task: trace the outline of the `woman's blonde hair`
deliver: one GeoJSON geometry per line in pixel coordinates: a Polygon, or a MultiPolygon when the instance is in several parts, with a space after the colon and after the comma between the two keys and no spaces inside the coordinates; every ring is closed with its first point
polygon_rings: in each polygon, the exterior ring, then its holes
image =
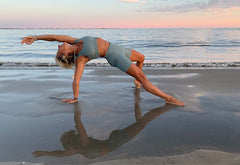
{"type": "Polygon", "coordinates": [[[56,55],[55,60],[57,64],[58,65],[67,69],[71,69],[74,64],[74,54],[68,54],[68,56],[66,56],[62,54],[60,55],[56,55]]]}

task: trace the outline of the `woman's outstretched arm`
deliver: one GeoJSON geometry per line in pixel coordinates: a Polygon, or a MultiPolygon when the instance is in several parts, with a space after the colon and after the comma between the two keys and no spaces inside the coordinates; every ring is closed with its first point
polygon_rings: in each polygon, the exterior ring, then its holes
{"type": "Polygon", "coordinates": [[[23,37],[23,40],[21,42],[23,45],[24,43],[29,45],[33,43],[33,42],[38,40],[51,41],[66,42],[70,44],[74,44],[77,39],[78,38],[70,37],[72,36],[62,35],[53,35],[49,34],[51,35],[39,35],[33,36],[23,37]]]}
{"type": "Polygon", "coordinates": [[[73,153],[71,152],[59,150],[55,150],[57,151],[36,151],[32,153],[35,157],[46,156],[60,157],[69,156],[73,155],[73,153]]]}
{"type": "Polygon", "coordinates": [[[74,99],[65,99],[61,101],[66,102],[69,104],[74,103],[78,101],[79,91],[79,86],[80,80],[82,76],[84,69],[85,65],[89,60],[89,58],[85,56],[81,56],[77,58],[76,63],[76,70],[74,75],[74,79],[72,83],[72,84],[74,99]]]}

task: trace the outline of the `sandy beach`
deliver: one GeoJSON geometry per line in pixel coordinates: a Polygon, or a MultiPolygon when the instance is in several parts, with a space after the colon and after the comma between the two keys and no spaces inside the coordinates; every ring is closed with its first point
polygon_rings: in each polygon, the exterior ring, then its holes
{"type": "Polygon", "coordinates": [[[61,102],[61,99],[72,97],[72,89],[71,85],[73,70],[65,70],[53,67],[46,68],[42,67],[13,67],[5,68],[1,67],[0,73],[0,164],[19,164],[20,162],[44,164],[165,164],[235,164],[240,163],[240,101],[240,75],[239,68],[210,69],[206,68],[176,69],[160,69],[148,67],[144,68],[144,72],[152,83],[165,92],[178,98],[186,103],[186,107],[180,107],[168,105],[161,99],[147,92],[143,89],[136,90],[133,83],[134,79],[114,68],[108,67],[86,67],[80,85],[80,95],[78,104],[69,105],[61,102]]]}

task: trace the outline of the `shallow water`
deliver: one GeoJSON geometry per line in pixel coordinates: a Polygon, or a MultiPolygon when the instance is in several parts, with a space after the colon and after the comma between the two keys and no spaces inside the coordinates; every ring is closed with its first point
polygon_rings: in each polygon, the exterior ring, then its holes
{"type": "Polygon", "coordinates": [[[165,105],[164,100],[150,94],[143,89],[139,91],[133,87],[133,79],[114,69],[101,68],[86,70],[81,81],[79,103],[70,105],[62,103],[61,98],[72,97],[71,84],[72,71],[55,69],[45,70],[5,70],[0,72],[0,140],[0,162],[38,162],[58,164],[91,163],[109,160],[136,158],[146,156],[157,157],[161,156],[183,154],[200,149],[218,150],[229,152],[240,153],[240,131],[239,91],[238,87],[239,81],[239,72],[232,70],[170,70],[166,71],[150,70],[145,71],[151,81],[165,92],[178,97],[186,102],[186,106],[182,108],[174,106],[165,105]],[[52,156],[33,157],[32,152],[39,151],[49,151],[52,156]],[[78,128],[80,136],[75,136],[70,130],[75,130],[78,128]],[[68,135],[61,142],[62,135],[68,135]],[[64,149],[63,144],[68,152],[63,153],[64,149]]]}

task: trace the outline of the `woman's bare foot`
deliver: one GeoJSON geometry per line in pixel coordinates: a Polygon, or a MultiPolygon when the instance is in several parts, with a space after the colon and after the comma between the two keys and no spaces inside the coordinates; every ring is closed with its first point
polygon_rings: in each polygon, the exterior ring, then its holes
{"type": "Polygon", "coordinates": [[[134,83],[136,88],[139,89],[141,88],[141,83],[137,80],[135,80],[134,83]]]}
{"type": "Polygon", "coordinates": [[[166,102],[166,103],[175,105],[180,106],[184,106],[185,104],[185,103],[179,100],[178,100],[175,98],[171,96],[169,98],[165,100],[166,102]]]}

